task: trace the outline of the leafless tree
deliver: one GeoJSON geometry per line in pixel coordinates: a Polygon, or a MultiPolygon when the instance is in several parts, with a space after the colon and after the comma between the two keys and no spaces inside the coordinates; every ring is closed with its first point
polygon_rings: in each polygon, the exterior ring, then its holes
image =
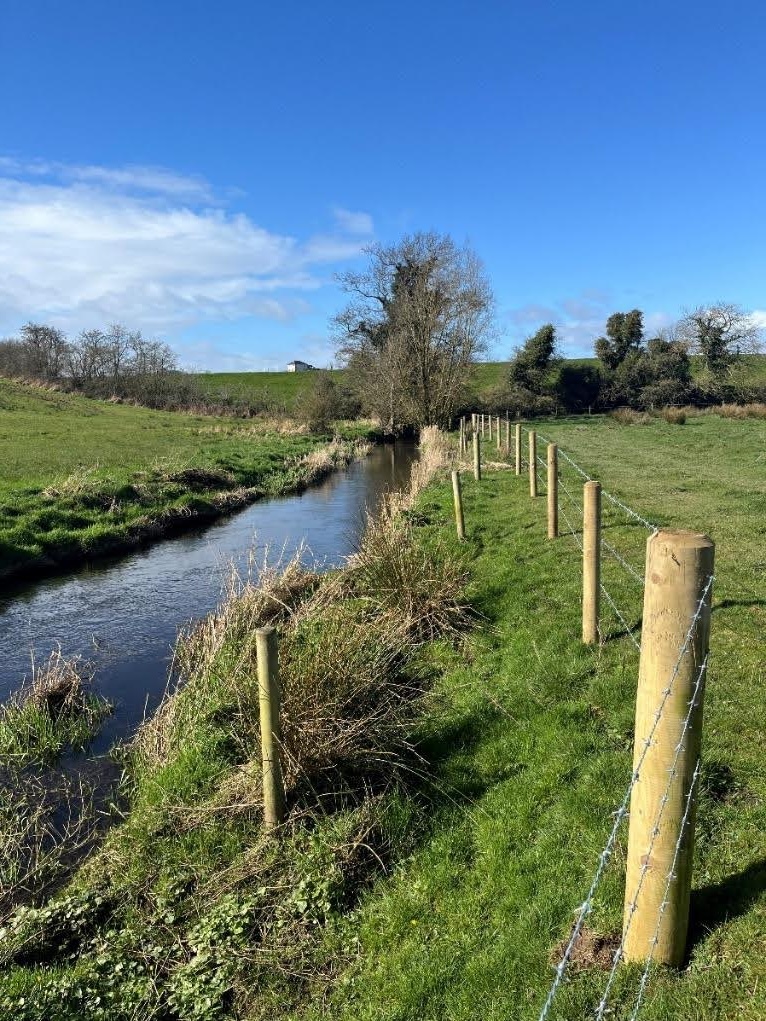
{"type": "Polygon", "coordinates": [[[700,306],[685,314],[675,328],[674,337],[686,344],[690,352],[701,356],[706,367],[713,375],[720,376],[744,354],[755,353],[761,349],[761,332],[751,313],[747,312],[737,305],[723,302],[718,302],[709,306],[700,306]]]}
{"type": "Polygon", "coordinates": [[[365,250],[369,260],[365,271],[344,273],[339,279],[344,290],[352,296],[348,305],[335,318],[339,353],[364,405],[392,429],[405,425],[446,424],[460,402],[477,356],[484,351],[493,327],[494,300],[481,263],[470,247],[458,247],[449,235],[421,233],[405,237],[394,246],[372,245],[365,250]]]}

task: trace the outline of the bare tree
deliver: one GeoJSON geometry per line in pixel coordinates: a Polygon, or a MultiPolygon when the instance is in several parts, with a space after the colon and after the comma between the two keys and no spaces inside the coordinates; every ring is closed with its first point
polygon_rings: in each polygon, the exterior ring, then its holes
{"type": "Polygon", "coordinates": [[[21,341],[26,353],[27,367],[26,372],[33,377],[43,379],[58,379],[63,370],[68,352],[67,336],[60,330],[46,325],[28,322],[21,330],[21,341]]]}
{"type": "Polygon", "coordinates": [[[403,425],[446,424],[461,400],[476,357],[484,351],[493,326],[494,300],[479,259],[469,247],[458,248],[450,236],[419,232],[391,246],[376,244],[365,249],[370,262],[365,271],[344,273],[339,279],[344,290],[351,295],[351,301],[335,318],[339,352],[364,405],[393,429],[403,425]]]}
{"type": "Polygon", "coordinates": [[[701,306],[685,314],[675,328],[675,337],[685,343],[690,351],[701,356],[706,368],[715,376],[722,376],[730,366],[744,354],[758,352],[761,348],[761,332],[751,314],[735,304],[720,302],[709,306],[701,306]]]}

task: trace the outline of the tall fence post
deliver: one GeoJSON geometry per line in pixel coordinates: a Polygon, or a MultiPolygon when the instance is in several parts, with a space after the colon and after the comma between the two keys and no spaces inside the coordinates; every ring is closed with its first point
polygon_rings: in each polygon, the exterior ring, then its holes
{"type": "Polygon", "coordinates": [[[652,961],[677,968],[683,961],[687,936],[696,809],[697,766],[701,740],[702,710],[711,614],[714,543],[706,536],[694,532],[662,530],[648,538],[634,745],[634,769],[639,771],[631,795],[624,921],[624,954],[627,961],[652,961]]]}
{"type": "Polygon", "coordinates": [[[510,459],[511,442],[510,437],[510,421],[508,413],[506,413],[506,441],[505,445],[506,447],[507,455],[510,459]]]}
{"type": "Polygon", "coordinates": [[[532,429],[529,433],[529,484],[531,497],[537,497],[537,453],[536,432],[532,429]]]}
{"type": "Polygon", "coordinates": [[[272,625],[256,629],[256,641],[262,757],[263,768],[262,773],[264,812],[264,822],[266,830],[272,830],[285,820],[285,793],[279,753],[280,731],[280,692],[279,685],[277,631],[272,625]]]}
{"type": "Polygon", "coordinates": [[[484,438],[485,434],[485,414],[481,412],[481,437],[484,438]]]}
{"type": "Polygon", "coordinates": [[[491,441],[493,437],[493,417],[490,415],[487,416],[488,424],[488,440],[491,441]]]}
{"type": "Polygon", "coordinates": [[[465,539],[465,527],[460,476],[459,471],[454,470],[451,472],[453,491],[456,524],[458,539],[462,541],[465,539]]]}
{"type": "Polygon", "coordinates": [[[547,500],[548,522],[548,539],[558,538],[558,473],[557,444],[549,443],[547,447],[547,500]]]}
{"type": "Polygon", "coordinates": [[[496,418],[496,444],[498,452],[502,449],[501,425],[501,420],[499,414],[496,418]]]}
{"type": "Polygon", "coordinates": [[[583,532],[583,595],[582,618],[582,640],[585,645],[597,644],[600,606],[601,526],[601,484],[595,480],[584,483],[583,532]]]}
{"type": "Polygon", "coordinates": [[[522,469],[522,439],[521,424],[516,422],[515,431],[515,475],[521,475],[522,469]]]}
{"type": "Polygon", "coordinates": [[[473,463],[474,477],[476,481],[481,481],[481,451],[480,447],[481,441],[481,436],[477,431],[473,437],[473,463]]]}

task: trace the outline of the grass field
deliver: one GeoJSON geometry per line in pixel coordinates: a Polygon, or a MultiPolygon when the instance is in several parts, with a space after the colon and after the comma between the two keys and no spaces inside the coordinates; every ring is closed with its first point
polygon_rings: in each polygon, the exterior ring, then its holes
{"type": "Polygon", "coordinates": [[[269,493],[298,483],[297,460],[328,438],[278,432],[275,425],[252,420],[198,417],[100,401],[0,380],[0,573],[30,565],[43,566],[51,559],[67,562],[73,557],[114,550],[155,524],[162,515],[173,515],[175,524],[212,513],[244,496],[242,490],[257,487],[269,493]]]}
{"type": "MultiPolygon", "coordinates": [[[[285,372],[212,372],[198,374],[198,378],[203,387],[211,393],[226,393],[234,397],[239,397],[251,400],[263,400],[281,407],[285,410],[291,409],[297,396],[310,385],[315,376],[311,371],[293,373],[285,372]]],[[[342,370],[333,370],[333,374],[342,377],[342,370]]]]}

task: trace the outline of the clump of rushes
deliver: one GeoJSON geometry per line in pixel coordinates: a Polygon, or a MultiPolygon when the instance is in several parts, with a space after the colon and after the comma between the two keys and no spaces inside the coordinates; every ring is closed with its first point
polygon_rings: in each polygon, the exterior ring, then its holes
{"type": "MultiPolygon", "coordinates": [[[[114,827],[62,897],[12,919],[0,948],[7,972],[0,980],[0,1009],[13,1009],[18,1020],[74,1018],[86,1001],[97,1018],[186,1017],[203,1021],[283,1012],[322,977],[326,962],[316,943],[326,924],[354,903],[360,891],[385,864],[415,810],[402,795],[403,783],[424,768],[415,748],[433,663],[424,647],[429,638],[452,637],[471,622],[462,595],[464,572],[435,540],[427,545],[411,524],[389,511],[373,523],[348,568],[321,576],[304,569],[298,555],[280,569],[264,568],[255,578],[234,579],[219,610],[181,637],[175,653],[180,682],[125,752],[131,805],[123,826],[114,827]],[[282,751],[289,816],[275,841],[262,830],[260,745],[255,629],[266,624],[278,625],[282,713],[282,751]],[[60,922],[74,912],[78,929],[70,940],[60,922]]],[[[414,489],[442,461],[425,453],[414,489]]]]}
{"type": "Polygon", "coordinates": [[[66,658],[57,649],[42,666],[33,665],[31,683],[17,692],[0,710],[0,761],[18,766],[36,763],[50,765],[67,749],[84,750],[96,734],[105,717],[111,712],[111,707],[105,699],[88,690],[91,677],[87,666],[78,657],[66,658]]]}

